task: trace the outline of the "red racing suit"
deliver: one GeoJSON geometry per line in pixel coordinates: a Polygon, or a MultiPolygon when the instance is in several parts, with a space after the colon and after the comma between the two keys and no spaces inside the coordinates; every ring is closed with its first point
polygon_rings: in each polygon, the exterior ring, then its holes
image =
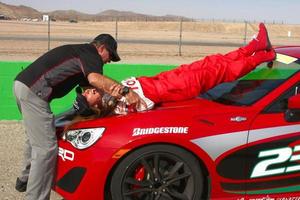
{"type": "MultiPolygon", "coordinates": [[[[145,102],[148,106],[145,108],[136,108],[137,111],[148,110],[153,108],[154,104],[163,102],[184,100],[193,98],[221,83],[233,81],[245,75],[254,69],[263,62],[275,60],[276,54],[269,40],[267,31],[264,24],[260,22],[258,35],[245,46],[224,55],[219,54],[208,56],[201,60],[196,61],[190,64],[181,65],[175,69],[161,73],[152,77],[145,77],[133,78],[122,81],[123,85],[131,87],[145,102]]],[[[125,96],[121,102],[120,100],[116,110],[115,108],[116,113],[125,113],[131,109],[126,108],[127,103],[125,96]]]]}
{"type": "Polygon", "coordinates": [[[164,72],[152,77],[139,77],[138,79],[142,87],[144,95],[155,103],[184,100],[193,98],[221,83],[233,81],[243,76],[253,70],[255,67],[263,62],[271,60],[274,58],[274,52],[260,51],[251,55],[242,48],[239,49],[226,54],[225,55],[219,54],[208,56],[201,60],[196,61],[190,64],[184,64],[172,70],[164,72]]]}

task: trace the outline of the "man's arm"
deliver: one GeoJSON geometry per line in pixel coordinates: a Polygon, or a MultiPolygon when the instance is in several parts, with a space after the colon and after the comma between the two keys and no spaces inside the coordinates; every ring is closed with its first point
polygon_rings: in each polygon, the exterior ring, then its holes
{"type": "MultiPolygon", "coordinates": [[[[120,93],[120,91],[123,86],[115,81],[107,77],[97,73],[90,73],[87,77],[89,84],[97,88],[98,89],[102,90],[115,97],[118,99],[119,99],[122,97],[120,93]]],[[[129,105],[135,105],[139,107],[146,107],[146,103],[140,98],[138,94],[137,94],[131,90],[129,92],[125,97],[129,105]]]]}
{"type": "Polygon", "coordinates": [[[120,98],[120,94],[113,93],[112,89],[110,88],[114,85],[120,85],[115,81],[107,77],[97,73],[89,73],[87,77],[89,84],[95,87],[96,88],[106,92],[110,94],[115,97],[120,98]]]}

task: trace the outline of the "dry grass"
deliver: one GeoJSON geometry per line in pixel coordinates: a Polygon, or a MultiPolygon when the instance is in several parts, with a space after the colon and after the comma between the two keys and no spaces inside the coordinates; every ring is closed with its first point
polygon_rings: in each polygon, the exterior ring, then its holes
{"type": "MultiPolygon", "coordinates": [[[[34,60],[48,49],[48,40],[36,40],[36,38],[47,38],[48,34],[48,24],[44,22],[0,21],[0,60],[34,60]],[[20,38],[25,37],[34,39],[18,40],[4,40],[3,37],[15,37],[20,38]]],[[[119,50],[123,63],[163,63],[178,64],[184,62],[189,62],[207,55],[217,53],[226,53],[236,47],[225,47],[221,45],[211,46],[182,46],[182,56],[178,56],[179,50],[178,45],[154,45],[119,43],[119,50]]],[[[202,22],[183,22],[182,27],[182,40],[185,41],[199,42],[203,41],[208,42],[213,42],[218,44],[227,43],[236,43],[240,44],[244,43],[245,23],[239,23],[209,22],[204,21],[202,22]]],[[[75,39],[76,41],[89,42],[93,38],[100,33],[109,33],[115,36],[116,28],[116,22],[81,22],[77,23],[61,22],[51,22],[51,38],[53,39],[50,44],[50,48],[69,43],[70,39],[75,39]],[[62,39],[66,41],[56,41],[57,38],[62,39]]],[[[117,37],[121,40],[150,40],[179,41],[180,22],[118,22],[118,32],[117,37]]],[[[267,24],[271,41],[276,45],[291,45],[300,44],[300,25],[267,24]],[[287,37],[288,30],[292,32],[292,37],[287,37]]],[[[257,32],[257,24],[247,24],[247,41],[257,32]]]]}

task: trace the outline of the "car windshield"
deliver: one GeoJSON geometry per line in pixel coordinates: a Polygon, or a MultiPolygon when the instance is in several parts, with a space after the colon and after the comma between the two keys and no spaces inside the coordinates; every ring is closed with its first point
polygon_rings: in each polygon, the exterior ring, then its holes
{"type": "Polygon", "coordinates": [[[220,103],[228,105],[244,106],[251,105],[263,97],[283,83],[300,69],[300,63],[298,59],[297,61],[287,64],[282,63],[277,61],[274,62],[272,69],[268,68],[266,62],[257,67],[255,70],[238,80],[233,82],[223,83],[211,89],[205,93],[199,96],[200,97],[220,103]]]}

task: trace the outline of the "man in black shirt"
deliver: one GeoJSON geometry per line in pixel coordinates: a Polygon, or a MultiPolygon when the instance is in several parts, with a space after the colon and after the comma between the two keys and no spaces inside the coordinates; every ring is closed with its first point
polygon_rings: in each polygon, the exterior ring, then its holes
{"type": "MultiPolygon", "coordinates": [[[[111,35],[107,34],[100,34],[89,44],[64,45],[51,50],[40,57],[19,74],[16,76],[14,84],[14,91],[19,109],[22,115],[26,133],[28,137],[25,148],[23,169],[21,175],[17,178],[16,189],[21,192],[27,191],[26,195],[26,199],[35,200],[45,200],[50,198],[51,187],[55,168],[57,153],[57,141],[54,124],[54,118],[49,105],[52,99],[63,97],[74,88],[77,84],[88,84],[98,89],[106,92],[116,97],[117,99],[122,97],[122,95],[113,93],[113,89],[118,83],[111,79],[102,75],[103,71],[103,65],[112,61],[116,62],[120,60],[117,50],[117,43],[111,35]]],[[[141,106],[145,104],[136,93],[131,90],[124,96],[128,102],[137,106],[141,106]]]]}

